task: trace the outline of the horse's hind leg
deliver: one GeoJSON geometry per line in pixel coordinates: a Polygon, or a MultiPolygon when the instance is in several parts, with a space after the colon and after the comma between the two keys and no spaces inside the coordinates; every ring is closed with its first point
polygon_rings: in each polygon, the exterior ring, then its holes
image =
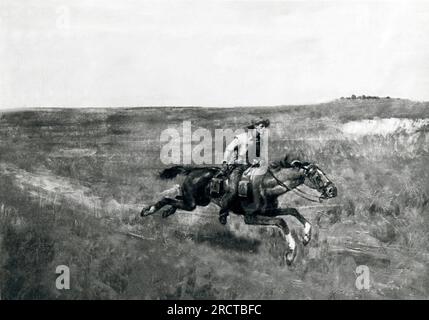
{"type": "Polygon", "coordinates": [[[191,211],[195,209],[196,207],[195,201],[193,197],[189,198],[184,197],[183,200],[167,198],[165,198],[159,202],[162,202],[160,208],[166,205],[169,205],[176,209],[181,209],[187,211],[191,211]]]}
{"type": "Polygon", "coordinates": [[[296,255],[296,244],[294,239],[292,236],[285,220],[281,218],[261,216],[262,215],[245,215],[244,220],[246,224],[253,225],[261,225],[274,226],[278,227],[281,231],[283,236],[287,242],[289,250],[286,252],[285,257],[287,264],[290,265],[293,261],[296,255]]]}
{"type": "Polygon", "coordinates": [[[178,208],[180,209],[187,210],[189,207],[189,211],[193,210],[191,206],[187,206],[184,202],[184,201],[179,198],[180,199],[174,199],[165,197],[161,199],[161,200],[154,204],[150,206],[144,208],[141,212],[141,216],[147,216],[151,215],[155,213],[164,207],[164,206],[169,205],[172,207],[168,209],[161,215],[165,218],[169,216],[175,213],[175,212],[178,208]]]}
{"type": "Polygon", "coordinates": [[[192,190],[189,189],[189,187],[185,187],[182,192],[182,196],[178,196],[174,199],[166,197],[164,197],[159,201],[153,205],[148,208],[143,209],[140,216],[147,216],[153,214],[165,206],[169,205],[173,207],[167,211],[162,217],[166,217],[174,213],[178,209],[186,210],[187,211],[191,211],[195,209],[196,205],[195,200],[192,194],[192,190]]]}
{"type": "Polygon", "coordinates": [[[303,244],[307,245],[311,239],[312,226],[310,223],[297,209],[293,208],[281,208],[277,209],[278,215],[291,215],[293,216],[303,225],[304,229],[303,244]]]}
{"type": "Polygon", "coordinates": [[[176,212],[177,208],[173,206],[170,206],[168,209],[163,211],[162,214],[162,218],[166,218],[171,215],[172,215],[176,212]]]}

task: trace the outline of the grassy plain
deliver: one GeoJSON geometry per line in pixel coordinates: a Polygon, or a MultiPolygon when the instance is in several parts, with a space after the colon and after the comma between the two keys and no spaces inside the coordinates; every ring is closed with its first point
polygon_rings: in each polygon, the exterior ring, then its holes
{"type": "MultiPolygon", "coordinates": [[[[429,294],[429,140],[429,103],[397,99],[339,100],[317,105],[242,108],[238,109],[202,108],[44,109],[2,112],[0,122],[0,294],[2,299],[55,299],[288,299],[427,298],[429,294]],[[217,208],[211,205],[191,213],[180,211],[166,220],[156,215],[141,220],[137,215],[142,206],[156,199],[159,193],[178,182],[157,180],[157,173],[164,167],[159,158],[161,149],[160,134],[166,128],[181,128],[183,121],[191,121],[193,129],[204,128],[211,130],[242,127],[253,117],[260,115],[271,118],[270,157],[274,159],[289,154],[295,158],[317,162],[338,187],[338,197],[318,205],[289,194],[282,197],[281,204],[298,208],[314,225],[314,237],[308,246],[299,245],[296,262],[290,268],[282,262],[281,255],[286,246],[275,230],[243,225],[242,217],[232,216],[226,228],[217,222],[217,208]],[[60,291],[55,288],[56,265],[68,265],[71,271],[71,290],[60,291]],[[355,285],[357,265],[369,266],[371,281],[369,290],[358,290],[355,285]],[[130,231],[143,237],[139,238],[126,235],[130,231]]],[[[300,240],[301,228],[292,217],[285,217],[295,236],[300,240]]]]}

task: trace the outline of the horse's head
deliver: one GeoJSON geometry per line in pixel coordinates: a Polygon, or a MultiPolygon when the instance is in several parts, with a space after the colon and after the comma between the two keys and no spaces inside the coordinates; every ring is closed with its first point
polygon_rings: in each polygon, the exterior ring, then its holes
{"type": "Polygon", "coordinates": [[[320,199],[326,199],[333,198],[337,196],[337,189],[333,182],[329,179],[323,171],[315,164],[310,163],[308,164],[304,164],[300,167],[304,170],[305,179],[304,184],[311,188],[316,190],[321,193],[320,199]]]}
{"type": "Polygon", "coordinates": [[[279,161],[275,161],[271,162],[270,169],[274,178],[279,185],[283,186],[287,189],[291,190],[302,184],[304,184],[311,188],[316,190],[321,194],[319,199],[327,199],[337,197],[337,189],[333,182],[329,180],[325,173],[315,164],[307,162],[303,162],[296,160],[291,161],[289,156],[286,156],[285,158],[279,161]]]}

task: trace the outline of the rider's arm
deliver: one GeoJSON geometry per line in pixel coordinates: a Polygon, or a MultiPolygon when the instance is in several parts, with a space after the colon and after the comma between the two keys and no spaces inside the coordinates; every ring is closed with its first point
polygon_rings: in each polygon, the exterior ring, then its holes
{"type": "Polygon", "coordinates": [[[230,159],[232,154],[233,154],[234,150],[239,144],[239,140],[236,136],[231,143],[227,146],[225,151],[224,154],[223,162],[227,162],[228,163],[230,159]]]}

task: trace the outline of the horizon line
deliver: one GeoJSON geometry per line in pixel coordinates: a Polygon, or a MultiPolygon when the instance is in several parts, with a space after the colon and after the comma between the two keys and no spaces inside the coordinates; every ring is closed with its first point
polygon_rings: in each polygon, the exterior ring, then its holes
{"type": "Polygon", "coordinates": [[[307,103],[291,104],[267,105],[251,105],[243,106],[239,105],[233,106],[214,106],[192,105],[151,105],[129,106],[63,106],[59,105],[53,106],[39,106],[7,107],[0,107],[0,113],[6,111],[29,111],[37,109],[121,109],[166,108],[186,108],[209,109],[223,109],[246,108],[271,108],[288,107],[311,106],[319,105],[341,101],[368,101],[391,100],[406,100],[417,103],[428,103],[429,101],[423,100],[414,100],[409,98],[395,97],[390,97],[388,96],[375,98],[363,99],[358,96],[354,99],[350,97],[342,97],[324,101],[322,102],[307,103]]]}

